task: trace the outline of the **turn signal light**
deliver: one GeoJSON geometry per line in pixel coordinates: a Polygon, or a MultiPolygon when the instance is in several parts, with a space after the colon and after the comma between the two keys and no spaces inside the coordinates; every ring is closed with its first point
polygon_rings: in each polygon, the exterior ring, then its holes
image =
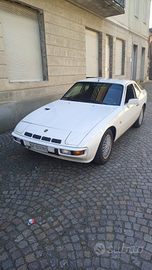
{"type": "Polygon", "coordinates": [[[73,155],[78,156],[79,155],[83,155],[84,153],[84,151],[82,150],[80,151],[73,151],[73,155]]]}
{"type": "Polygon", "coordinates": [[[65,149],[60,149],[60,152],[65,155],[78,156],[83,155],[85,151],[84,150],[78,151],[73,151],[65,149]]]}

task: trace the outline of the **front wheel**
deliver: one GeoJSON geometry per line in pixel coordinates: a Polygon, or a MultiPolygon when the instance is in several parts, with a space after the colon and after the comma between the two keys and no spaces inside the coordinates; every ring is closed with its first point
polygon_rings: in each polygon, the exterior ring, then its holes
{"type": "Polygon", "coordinates": [[[133,127],[138,128],[141,126],[144,118],[144,106],[143,106],[139,116],[135,123],[134,122],[133,127]]]}
{"type": "Polygon", "coordinates": [[[111,130],[109,128],[104,134],[99,145],[96,155],[94,159],[94,162],[99,165],[103,165],[109,160],[112,149],[113,141],[113,134],[111,130]]]}

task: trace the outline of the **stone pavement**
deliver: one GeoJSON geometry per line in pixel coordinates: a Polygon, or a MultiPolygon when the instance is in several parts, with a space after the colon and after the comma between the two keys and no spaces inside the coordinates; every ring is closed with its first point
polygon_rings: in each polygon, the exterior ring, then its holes
{"type": "Polygon", "coordinates": [[[144,85],[148,90],[148,102],[143,125],[138,129],[131,128],[114,144],[112,154],[108,163],[102,167],[92,164],[80,164],[63,161],[38,154],[23,148],[12,141],[11,131],[0,135],[0,183],[1,187],[0,202],[0,254],[1,270],[26,270],[44,269],[91,270],[111,269],[126,270],[152,270],[152,147],[152,89],[152,82],[144,85]],[[34,219],[35,223],[28,226],[28,219],[34,219]]]}

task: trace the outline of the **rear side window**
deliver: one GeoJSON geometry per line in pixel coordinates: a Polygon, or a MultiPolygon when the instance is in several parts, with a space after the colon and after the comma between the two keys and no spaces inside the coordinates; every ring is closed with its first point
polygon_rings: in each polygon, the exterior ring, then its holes
{"type": "Polygon", "coordinates": [[[138,98],[141,92],[139,88],[135,83],[134,85],[135,92],[136,94],[137,99],[138,98]]]}

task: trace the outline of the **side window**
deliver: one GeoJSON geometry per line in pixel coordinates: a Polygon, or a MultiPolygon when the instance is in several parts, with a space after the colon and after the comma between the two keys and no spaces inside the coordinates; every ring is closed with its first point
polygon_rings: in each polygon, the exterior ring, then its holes
{"type": "Polygon", "coordinates": [[[137,99],[138,98],[141,92],[139,88],[135,83],[134,85],[135,92],[136,94],[137,99]]]}
{"type": "Polygon", "coordinates": [[[126,96],[125,100],[125,104],[128,103],[129,100],[135,98],[136,97],[135,94],[134,88],[132,84],[131,84],[127,86],[126,96]]]}

